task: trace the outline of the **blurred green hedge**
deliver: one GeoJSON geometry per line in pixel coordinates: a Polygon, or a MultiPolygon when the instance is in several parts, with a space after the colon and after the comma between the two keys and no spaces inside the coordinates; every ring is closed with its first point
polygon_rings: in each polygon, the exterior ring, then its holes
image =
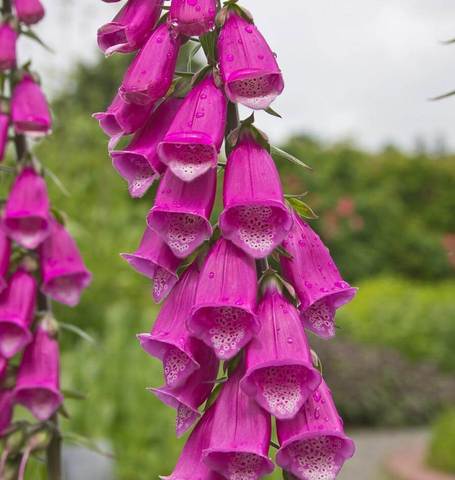
{"type": "Polygon", "coordinates": [[[429,465],[440,470],[455,474],[455,408],[452,408],[441,415],[437,422],[434,425],[428,458],[429,465]]]}

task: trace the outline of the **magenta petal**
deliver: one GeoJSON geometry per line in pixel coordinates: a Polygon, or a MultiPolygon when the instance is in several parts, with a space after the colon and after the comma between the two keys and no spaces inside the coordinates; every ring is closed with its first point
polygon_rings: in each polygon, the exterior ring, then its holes
{"type": "Polygon", "coordinates": [[[303,408],[293,420],[277,421],[277,430],[279,441],[281,446],[276,459],[279,466],[295,475],[299,480],[307,480],[315,478],[324,478],[324,480],[335,480],[345,461],[353,456],[355,448],[353,441],[345,435],[342,421],[338,414],[330,391],[323,380],[318,389],[310,398],[303,408]]]}
{"type": "Polygon", "coordinates": [[[285,205],[280,179],[272,157],[248,135],[243,138],[230,155],[227,164],[224,180],[224,210],[220,217],[220,227],[224,237],[230,240],[248,254],[256,258],[262,258],[267,256],[284,240],[292,226],[293,221],[291,213],[285,205]]]}
{"type": "Polygon", "coordinates": [[[202,460],[203,450],[207,448],[213,421],[213,408],[205,413],[189,437],[185,445],[175,468],[172,474],[168,476],[160,476],[160,480],[223,480],[224,477],[210,470],[202,460]]]}
{"type": "Polygon", "coordinates": [[[248,256],[229,241],[220,238],[212,248],[206,259],[201,273],[192,314],[188,321],[188,327],[191,333],[202,340],[213,349],[218,357],[225,360],[232,358],[258,333],[260,327],[255,314],[257,287],[256,269],[254,260],[248,256]]]}
{"type": "Polygon", "coordinates": [[[284,84],[281,72],[272,51],[256,26],[235,13],[231,12],[222,29],[218,42],[218,46],[221,74],[225,83],[226,96],[234,103],[240,103],[252,109],[266,109],[284,89],[284,84]]]}
{"type": "Polygon", "coordinates": [[[160,106],[151,116],[143,128],[137,132],[127,147],[120,151],[112,151],[111,156],[114,167],[124,179],[128,182],[130,195],[133,197],[142,197],[155,180],[164,172],[165,166],[159,159],[157,152],[157,148],[158,144],[162,139],[181,104],[181,100],[176,98],[171,98],[160,106]]]}
{"type": "Polygon", "coordinates": [[[14,398],[14,390],[2,389],[0,387],[0,435],[7,430],[11,423],[12,418],[13,414],[14,398]]]}
{"type": "Polygon", "coordinates": [[[170,170],[166,171],[160,183],[154,204],[147,217],[148,226],[158,232],[176,256],[182,258],[186,257],[196,250],[199,246],[211,236],[212,228],[209,220],[213,207],[216,190],[216,170],[212,169],[192,182],[185,182],[176,177],[170,170]]]}
{"type": "Polygon", "coordinates": [[[41,88],[29,74],[25,74],[20,82],[14,88],[11,103],[11,113],[12,121],[16,133],[39,137],[47,134],[51,131],[52,121],[47,101],[41,89],[41,88]]]}
{"type": "Polygon", "coordinates": [[[142,127],[146,122],[152,108],[154,104],[144,105],[138,105],[125,102],[118,94],[105,112],[94,113],[93,117],[99,121],[99,125],[106,134],[111,137],[118,137],[122,135],[128,135],[134,133],[142,127]]]}
{"type": "Polygon", "coordinates": [[[0,385],[4,378],[5,378],[8,366],[8,360],[5,358],[0,354],[0,385]]]}
{"type": "Polygon", "coordinates": [[[334,321],[336,310],[353,299],[357,290],[343,280],[327,248],[316,233],[298,215],[294,213],[294,224],[288,238],[282,243],[286,250],[292,255],[292,259],[281,257],[281,263],[285,277],[294,287],[301,304],[301,316],[304,326],[316,334],[324,338],[329,338],[335,336],[335,325],[334,321]]]}
{"type": "Polygon", "coordinates": [[[27,346],[18,371],[15,393],[15,398],[16,402],[23,405],[30,410],[33,415],[39,420],[43,421],[48,419],[59,407],[63,401],[63,397],[60,391],[59,382],[59,349],[57,341],[40,325],[37,329],[32,343],[27,346]]]}
{"type": "Polygon", "coordinates": [[[20,351],[31,341],[32,337],[29,328],[34,318],[36,302],[37,286],[35,279],[28,273],[24,270],[20,269],[11,276],[7,289],[0,296],[0,355],[10,358],[20,351]]]}
{"type": "MultiPolygon", "coordinates": [[[[0,71],[12,69],[16,66],[16,50],[17,34],[15,30],[8,22],[5,22],[0,25],[0,71]]],[[[1,159],[1,153],[0,156],[1,159]]]]}
{"type": "Polygon", "coordinates": [[[166,24],[161,24],[152,34],[148,40],[136,56],[126,72],[121,86],[119,90],[119,94],[126,102],[143,105],[152,103],[165,95],[171,85],[179,51],[180,45],[180,40],[173,35],[166,24]]]}
{"type": "Polygon", "coordinates": [[[19,22],[20,21],[28,25],[36,24],[44,17],[45,13],[44,7],[39,0],[13,0],[14,5],[19,22]]]}
{"type": "Polygon", "coordinates": [[[170,23],[175,30],[182,35],[191,36],[200,36],[209,31],[215,27],[216,0],[200,0],[197,2],[189,2],[186,0],[172,0],[170,11],[170,23]]]}
{"type": "Polygon", "coordinates": [[[257,401],[260,406],[276,417],[282,419],[293,418],[321,382],[321,377],[318,371],[312,366],[310,349],[296,308],[285,299],[272,283],[268,287],[257,313],[261,326],[261,331],[252,341],[247,348],[246,359],[246,374],[241,383],[242,389],[249,395],[257,401]]]}
{"type": "Polygon", "coordinates": [[[9,119],[8,115],[0,111],[0,163],[4,158],[8,142],[9,119]]]}
{"type": "Polygon", "coordinates": [[[53,219],[51,225],[51,232],[49,236],[42,245],[40,249],[40,254],[43,280],[42,289],[43,293],[49,296],[56,301],[71,306],[76,306],[79,302],[82,291],[88,286],[91,280],[91,274],[84,265],[82,258],[75,242],[63,226],[53,219]]]}
{"type": "Polygon", "coordinates": [[[182,436],[195,422],[200,416],[198,409],[208,398],[214,386],[218,371],[219,363],[214,354],[209,350],[205,350],[205,358],[199,357],[200,368],[195,371],[187,380],[184,384],[178,387],[172,387],[152,388],[149,390],[153,393],[164,403],[175,409],[177,413],[176,418],[176,432],[178,437],[182,436]]]}
{"type": "Polygon", "coordinates": [[[222,144],[225,127],[227,104],[224,94],[215,84],[211,75],[194,87],[187,96],[165,136],[157,149],[161,159],[177,177],[184,181],[190,182],[216,166],[218,154],[222,144]]]}
{"type": "Polygon", "coordinates": [[[124,253],[122,256],[136,271],[149,278],[153,281],[153,297],[156,302],[162,301],[169,293],[177,282],[178,278],[176,272],[181,260],[174,255],[156,232],[147,227],[142,238],[139,248],[135,253],[131,254],[124,253]]]}
{"type": "Polygon", "coordinates": [[[7,285],[6,278],[9,268],[10,259],[11,251],[11,243],[2,228],[0,228],[0,293],[5,289],[7,285]]]}
{"type": "Polygon", "coordinates": [[[167,386],[175,388],[184,384],[190,375],[198,369],[211,354],[209,348],[201,341],[190,336],[185,324],[186,320],[189,316],[193,305],[199,276],[198,263],[194,262],[191,267],[187,269],[163,305],[150,333],[137,335],[142,347],[150,355],[159,359],[163,362],[164,377],[167,386]]]}
{"type": "Polygon", "coordinates": [[[244,368],[239,368],[223,386],[214,406],[214,418],[208,446],[204,451],[204,462],[213,470],[219,473],[229,480],[245,479],[256,480],[273,471],[275,467],[268,457],[269,448],[271,437],[271,424],[270,415],[259,407],[255,401],[242,392],[239,383],[244,372],[244,368]]]}
{"type": "Polygon", "coordinates": [[[118,13],[112,21],[99,28],[97,35],[99,48],[106,54],[109,55],[116,52],[125,53],[133,52],[144,45],[161,13],[162,0],[129,0],[118,13]]]}
{"type": "Polygon", "coordinates": [[[10,192],[3,217],[3,228],[10,237],[25,248],[32,249],[36,248],[49,235],[50,225],[49,203],[46,184],[42,177],[37,174],[34,169],[30,167],[25,167],[15,181],[10,192]]]}

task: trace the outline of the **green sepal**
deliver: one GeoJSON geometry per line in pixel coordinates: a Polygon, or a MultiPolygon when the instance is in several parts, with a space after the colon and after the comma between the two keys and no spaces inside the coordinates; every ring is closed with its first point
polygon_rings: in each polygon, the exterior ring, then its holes
{"type": "Polygon", "coordinates": [[[306,169],[312,170],[312,168],[296,157],[281,149],[275,146],[271,146],[271,148],[270,152],[272,156],[275,161],[284,160],[285,160],[306,169]]]}
{"type": "Polygon", "coordinates": [[[317,219],[318,216],[312,209],[309,205],[298,198],[290,198],[286,200],[289,205],[293,208],[300,217],[307,219],[317,219]]]}

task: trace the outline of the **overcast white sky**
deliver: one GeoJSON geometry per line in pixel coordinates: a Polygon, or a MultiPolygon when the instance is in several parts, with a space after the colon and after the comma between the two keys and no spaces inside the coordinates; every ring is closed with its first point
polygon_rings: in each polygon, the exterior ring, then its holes
{"type": "MultiPolygon", "coordinates": [[[[242,4],[253,12],[257,24],[276,53],[286,81],[286,90],[273,106],[284,116],[283,121],[263,114],[260,118],[261,127],[277,141],[291,133],[302,131],[311,132],[330,140],[350,137],[363,146],[375,148],[392,141],[411,149],[417,136],[423,136],[431,146],[442,135],[455,150],[455,98],[439,102],[429,102],[427,98],[455,88],[455,46],[441,46],[438,41],[455,37],[455,1],[448,0],[243,0],[242,4]]],[[[99,25],[109,20],[121,3],[106,4],[100,0],[43,0],[49,14],[37,30],[57,52],[55,56],[27,43],[22,44],[22,55],[37,58],[48,92],[58,87],[78,60],[93,61],[97,58],[96,30],[99,25]]]]}

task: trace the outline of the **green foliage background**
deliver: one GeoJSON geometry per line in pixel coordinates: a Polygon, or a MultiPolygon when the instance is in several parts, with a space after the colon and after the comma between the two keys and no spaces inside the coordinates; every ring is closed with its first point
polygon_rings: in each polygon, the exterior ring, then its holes
{"type": "MultiPolygon", "coordinates": [[[[57,307],[59,319],[77,324],[98,339],[95,347],[68,333],[64,332],[63,385],[89,394],[86,402],[67,401],[72,418],[64,423],[65,429],[111,442],[117,458],[119,478],[123,480],[143,480],[171,472],[181,444],[173,436],[173,413],[145,391],[145,386],[161,384],[160,366],[140,349],[135,338],[136,333],[149,330],[156,315],[147,281],[134,273],[120,258],[118,252],[135,250],[145,224],[145,216],[152,203],[152,193],[140,200],[130,200],[123,181],[112,168],[107,152],[107,140],[88,112],[104,109],[112,98],[128,59],[123,57],[100,62],[93,66],[78,66],[70,82],[62,86],[62,91],[54,106],[56,121],[55,134],[41,144],[38,153],[44,164],[57,174],[70,192],[70,197],[65,197],[54,183],[50,189],[55,205],[67,213],[70,229],[77,239],[87,263],[94,274],[94,281],[77,310],[57,307]]],[[[289,150],[314,168],[310,174],[285,164],[279,165],[287,193],[309,192],[307,200],[322,217],[311,225],[320,231],[348,280],[360,286],[359,297],[339,314],[340,339],[320,348],[329,349],[343,341],[366,343],[372,347],[361,350],[357,359],[367,357],[385,347],[415,365],[428,364],[441,371],[453,372],[455,368],[453,348],[455,299],[454,269],[442,240],[455,231],[455,198],[453,191],[455,176],[455,156],[443,154],[406,153],[390,146],[377,153],[366,152],[349,143],[329,145],[302,134],[287,141],[289,150]]],[[[395,406],[386,374],[374,362],[359,362],[372,367],[362,375],[362,382],[375,377],[375,397],[382,405],[372,409],[366,395],[344,400],[342,389],[337,393],[342,409],[352,408],[356,413],[350,421],[370,425],[381,424],[381,418],[390,418],[389,424],[408,423],[414,412],[411,400],[395,406]],[[392,412],[378,419],[378,412],[392,412]]],[[[426,400],[432,394],[417,388],[412,393],[422,401],[420,420],[429,419],[435,412],[434,403],[426,400]]],[[[360,381],[354,370],[343,378],[348,386],[360,381]]],[[[362,383],[358,389],[368,395],[369,385],[362,383]]]]}

